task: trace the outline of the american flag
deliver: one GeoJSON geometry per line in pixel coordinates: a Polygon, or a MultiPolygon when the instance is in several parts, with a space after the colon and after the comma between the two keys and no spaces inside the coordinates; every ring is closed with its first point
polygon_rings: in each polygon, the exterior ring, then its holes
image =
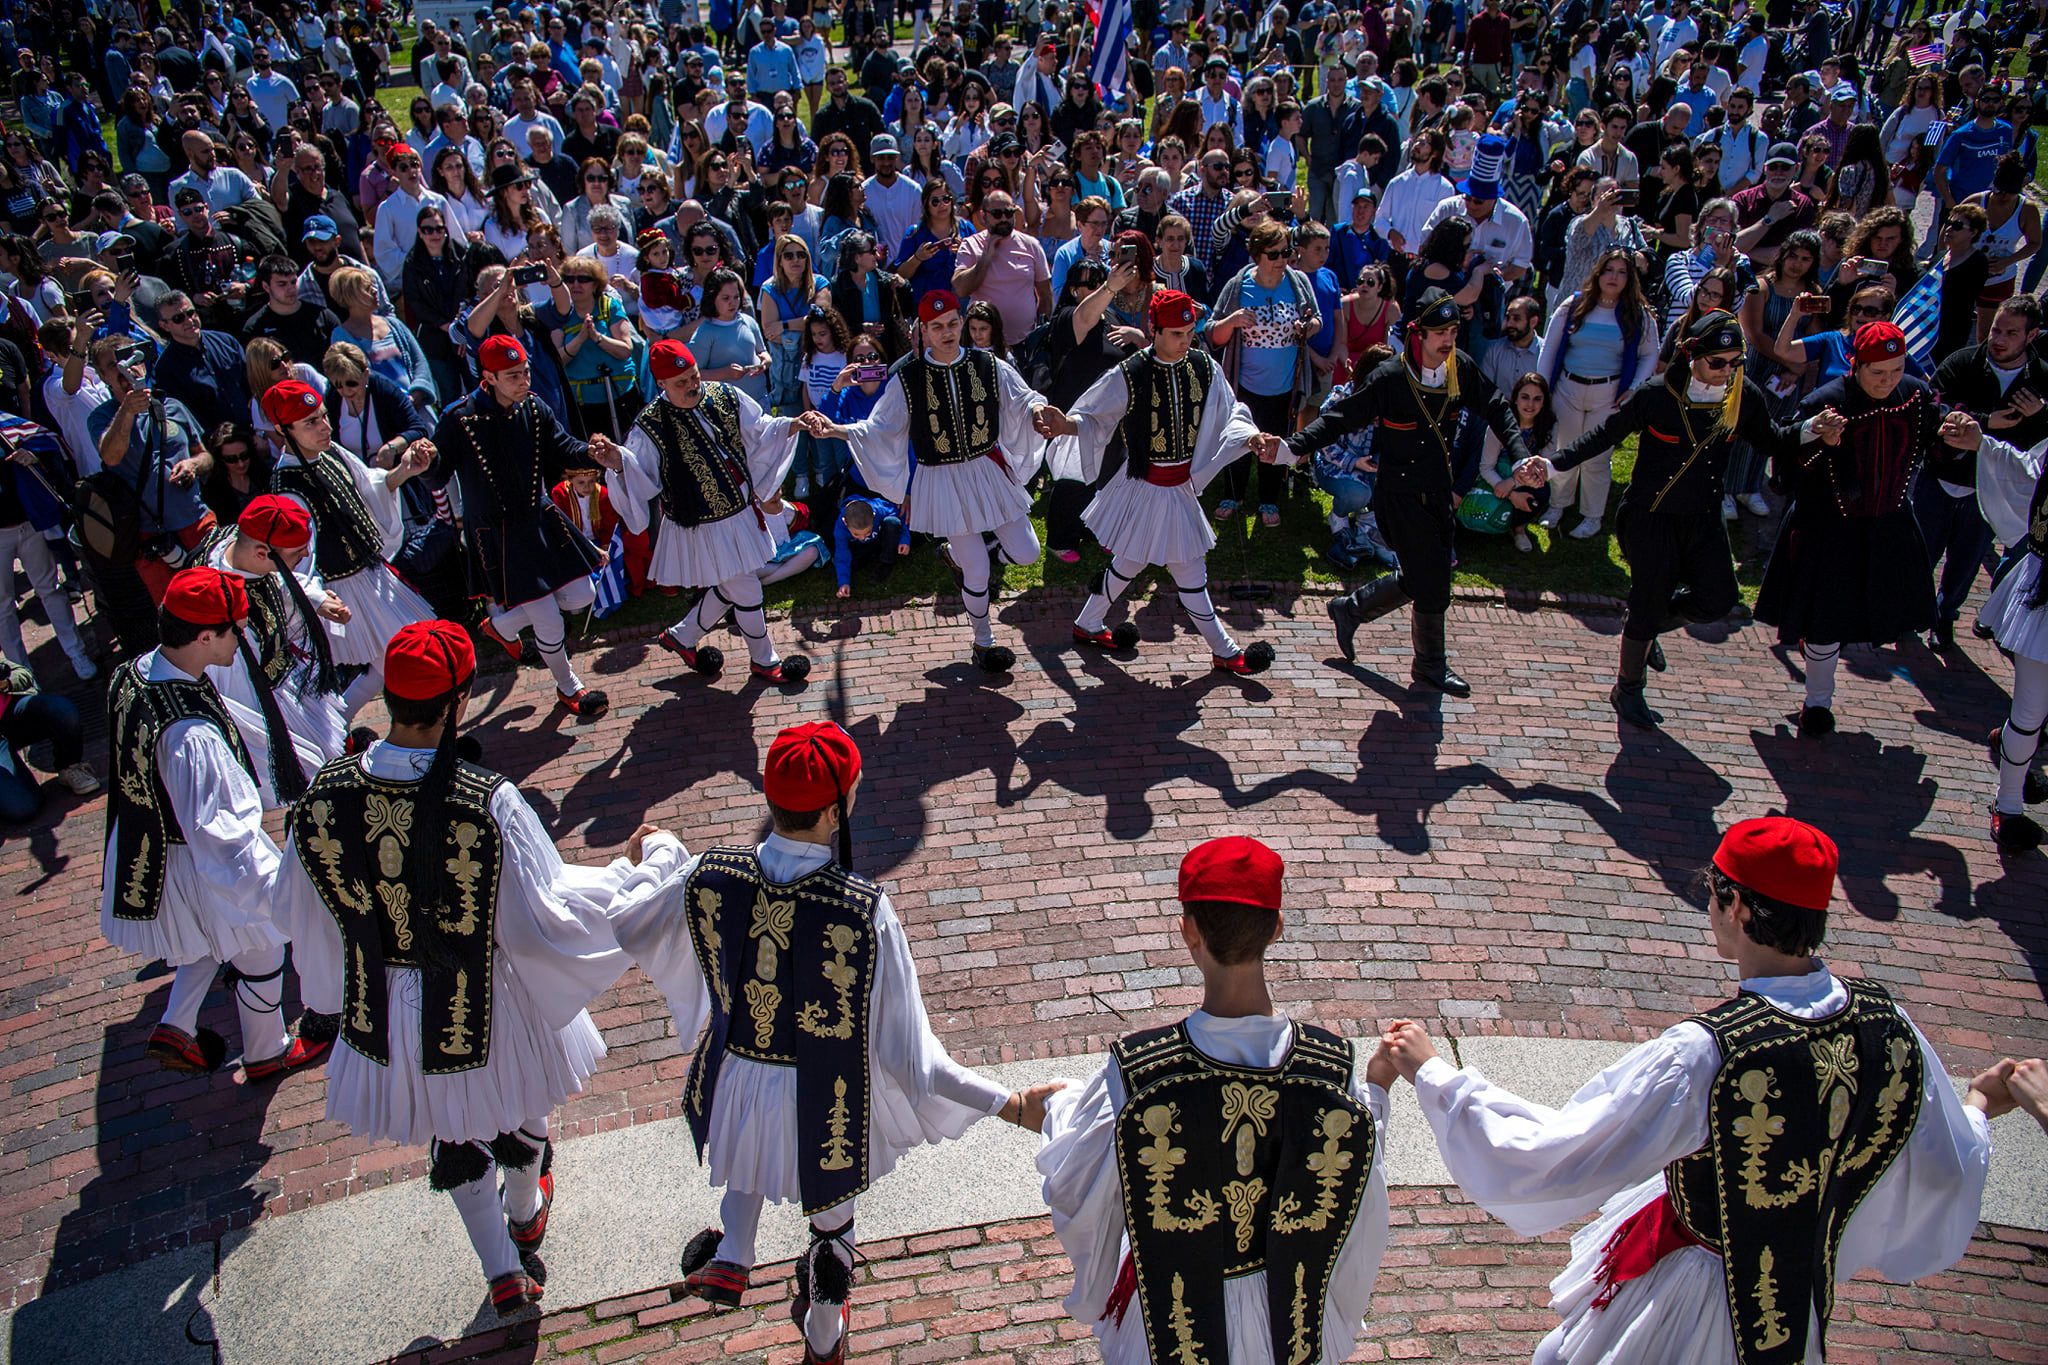
{"type": "Polygon", "coordinates": [[[622,528],[615,528],[609,548],[606,563],[591,573],[595,596],[591,614],[593,619],[600,619],[613,613],[626,602],[625,548],[622,528]]]}
{"type": "Polygon", "coordinates": [[[17,466],[16,490],[31,524],[39,530],[62,524],[65,500],[47,471],[66,467],[68,456],[58,434],[28,419],[9,412],[0,411],[0,460],[19,447],[36,456],[36,464],[25,468],[17,466]]]}
{"type": "Polygon", "coordinates": [[[1912,66],[1916,68],[1938,65],[1945,57],[1945,46],[1940,40],[1923,45],[1915,46],[1907,48],[1907,55],[1912,66]]]}

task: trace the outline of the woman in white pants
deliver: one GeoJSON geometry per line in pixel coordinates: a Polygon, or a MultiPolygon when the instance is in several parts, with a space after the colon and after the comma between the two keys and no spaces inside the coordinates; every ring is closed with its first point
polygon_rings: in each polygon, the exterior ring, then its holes
{"type": "MultiPolygon", "coordinates": [[[[8,662],[28,667],[28,658],[16,606],[14,569],[17,558],[26,574],[59,643],[79,680],[91,680],[98,672],[79,635],[70,602],[58,583],[55,563],[44,535],[30,522],[19,497],[10,489],[0,492],[0,523],[12,516],[20,519],[9,525],[0,525],[0,652],[8,662]]],[[[12,469],[0,470],[0,478],[13,479],[20,477],[12,469]]]]}
{"type": "MultiPolygon", "coordinates": [[[[1661,344],[1654,314],[1645,299],[1635,258],[1629,251],[1615,247],[1597,260],[1586,289],[1563,300],[1552,315],[1539,355],[1538,369],[1552,384],[1558,449],[1602,422],[1628,392],[1652,376],[1661,344]]],[[[1576,505],[1582,518],[1569,534],[1586,540],[1600,533],[1612,480],[1611,450],[1569,470],[1551,474],[1551,506],[1539,524],[1555,532],[1568,509],[1576,505]]]]}

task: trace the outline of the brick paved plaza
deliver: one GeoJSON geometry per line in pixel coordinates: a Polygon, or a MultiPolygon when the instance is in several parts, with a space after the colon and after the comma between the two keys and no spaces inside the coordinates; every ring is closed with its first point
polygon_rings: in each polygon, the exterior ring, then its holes
{"type": "MultiPolygon", "coordinates": [[[[1756,627],[1670,640],[1671,672],[1652,679],[1664,735],[1621,734],[1605,701],[1618,618],[1468,599],[1452,610],[1454,662],[1476,685],[1469,703],[1409,692],[1405,615],[1365,630],[1358,667],[1334,659],[1320,597],[1224,605],[1234,631],[1274,642],[1277,667],[1251,681],[1217,675],[1167,599],[1138,612],[1146,640],[1135,659],[1080,657],[1066,647],[1071,595],[1002,602],[997,619],[1024,656],[1014,677],[990,685],[964,663],[966,627],[955,609],[800,619],[819,672],[807,691],[679,675],[639,637],[583,646],[579,660],[614,704],[594,726],[565,720],[541,672],[487,674],[473,715],[489,762],[517,779],[573,861],[612,857],[645,814],[696,847],[758,833],[757,761],[776,729],[840,702],[867,759],[856,829],[863,870],[887,879],[918,959],[933,1027],[964,1062],[1070,1058],[1193,1007],[1199,988],[1172,927],[1174,867],[1189,842],[1221,832],[1257,833],[1288,856],[1289,931],[1274,960],[1275,995],[1291,1013],[1354,1035],[1406,1014],[1442,1033],[1635,1041],[1728,990],[1687,887],[1727,823],[1776,809],[1821,823],[1842,845],[1845,872],[1827,954],[1838,971],[1875,977],[1898,994],[1955,1071],[2048,1049],[2048,860],[2001,862],[1985,835],[1991,776],[1983,737],[2004,715],[2006,665],[1975,640],[1949,663],[1919,647],[1846,651],[1837,706],[1844,733],[1817,744],[1793,736],[1797,667],[1756,627]]],[[[161,1071],[141,1055],[170,978],[98,938],[101,807],[52,790],[53,811],[0,847],[6,977],[0,984],[0,1253],[8,1308],[243,1226],[423,1176],[424,1153],[357,1142],[324,1120],[320,1070],[266,1090],[161,1071]]],[[[855,1304],[855,1354],[894,1361],[1094,1359],[1085,1331],[1059,1312],[1067,1269],[1042,1217],[875,1243],[855,1304]]],[[[1443,1188],[1397,1189],[1394,1240],[1357,1359],[1522,1359],[1550,1321],[1545,1284],[1563,1260],[1562,1237],[1527,1245],[1443,1188]]],[[[1987,1225],[1960,1270],[1914,1287],[1852,1286],[1830,1341],[1832,1360],[2048,1359],[2048,1235],[1987,1225]]],[[[782,1267],[768,1267],[746,1309],[718,1319],[649,1291],[494,1330],[443,1353],[505,1359],[795,1359],[782,1267]]],[[[593,1011],[612,1051],[591,1090],[558,1116],[565,1148],[593,1132],[673,1118],[687,1057],[656,991],[634,970],[593,1011]]],[[[206,1022],[234,1036],[227,993],[215,990],[206,1022]]]]}

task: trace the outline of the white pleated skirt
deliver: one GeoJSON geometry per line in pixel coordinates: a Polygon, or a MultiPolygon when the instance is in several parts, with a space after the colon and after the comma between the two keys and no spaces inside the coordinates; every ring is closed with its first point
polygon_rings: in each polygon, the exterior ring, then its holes
{"type": "Polygon", "coordinates": [[[579,1092],[606,1052],[600,1033],[583,1010],[561,1029],[549,1028],[528,994],[506,969],[501,953],[495,968],[489,1058],[485,1066],[449,1075],[428,1076],[421,1070],[420,971],[387,966],[389,1066],[382,1066],[358,1053],[343,1039],[337,1042],[327,1066],[327,1117],[346,1123],[354,1134],[418,1147],[435,1138],[445,1141],[487,1140],[543,1117],[566,1098],[579,1092]]]}
{"type": "Polygon", "coordinates": [[[906,500],[906,524],[911,530],[947,538],[981,534],[1030,514],[1031,495],[1012,480],[1006,470],[992,458],[978,458],[955,464],[918,466],[913,473],[906,500]]]}
{"type": "Polygon", "coordinates": [[[406,624],[435,619],[435,610],[386,563],[380,562],[366,569],[325,585],[349,610],[352,618],[346,623],[323,622],[329,633],[330,655],[337,666],[369,666],[381,672],[390,638],[406,624]]]}
{"type": "Polygon", "coordinates": [[[2043,571],[2043,562],[2040,556],[2026,554],[2006,575],[1990,594],[1983,612],[1983,619],[1991,628],[1998,645],[2015,655],[2036,662],[2048,662],[2048,606],[2030,609],[2027,604],[2043,571]]]}
{"type": "MultiPolygon", "coordinates": [[[[191,853],[185,845],[171,845],[166,852],[164,890],[156,918],[149,920],[125,920],[112,915],[111,898],[104,895],[99,927],[104,938],[123,951],[176,967],[209,959],[224,963],[245,952],[275,949],[288,941],[267,916],[248,914],[226,898],[218,895],[198,872],[191,853]]],[[[111,829],[104,856],[110,861],[114,855],[111,829]]]]}
{"type": "Polygon", "coordinates": [[[1096,495],[1083,513],[1083,522],[1099,543],[1113,555],[1156,565],[1183,564],[1203,558],[1216,542],[1210,524],[1200,505],[1192,482],[1174,486],[1158,486],[1120,470],[1096,495]]]}
{"type": "Polygon", "coordinates": [[[653,583],[664,586],[705,588],[755,572],[773,559],[778,549],[773,534],[760,523],[751,507],[724,518],[701,526],[684,527],[663,516],[651,558],[650,573],[653,583]]]}

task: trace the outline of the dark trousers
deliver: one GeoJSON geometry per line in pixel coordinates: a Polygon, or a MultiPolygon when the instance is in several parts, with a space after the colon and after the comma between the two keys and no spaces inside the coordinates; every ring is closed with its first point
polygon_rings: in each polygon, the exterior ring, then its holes
{"type": "Polygon", "coordinates": [[[1670,514],[1634,510],[1625,505],[1620,517],[1619,533],[1632,578],[1623,632],[1627,638],[1644,641],[1684,623],[1717,621],[1733,608],[1739,595],[1726,529],[1718,508],[1702,513],[1670,514]]]}
{"type": "Polygon", "coordinates": [[[1112,437],[1097,477],[1093,482],[1064,479],[1048,479],[1045,490],[1046,539],[1048,548],[1054,552],[1079,551],[1088,535],[1082,517],[1094,494],[1125,466],[1125,453],[1122,439],[1119,435],[1112,437]]]}
{"type": "Polygon", "coordinates": [[[0,822],[19,824],[31,820],[42,807],[39,781],[24,761],[19,750],[40,739],[51,742],[53,768],[61,769],[79,761],[83,754],[82,721],[75,706],[65,698],[44,693],[14,700],[0,719],[0,822]]]}
{"type": "Polygon", "coordinates": [[[1438,498],[1411,488],[1389,488],[1383,475],[1372,505],[1382,537],[1398,558],[1400,588],[1413,600],[1416,611],[1438,615],[1448,610],[1452,595],[1452,576],[1456,522],[1447,497],[1438,498]]]}
{"type": "MultiPolygon", "coordinates": [[[[1219,474],[1216,481],[1223,499],[1242,503],[1256,473],[1256,501],[1259,506],[1276,505],[1285,489],[1286,470],[1279,466],[1260,462],[1248,456],[1234,461],[1219,474]]],[[[1285,436],[1294,431],[1295,395],[1291,391],[1276,395],[1263,395],[1242,391],[1238,394],[1260,431],[1285,436]]]]}
{"type": "Polygon", "coordinates": [[[1980,511],[1974,494],[1959,498],[1946,491],[1924,468],[1918,477],[1912,497],[1914,515],[1920,529],[1930,564],[1946,555],[1938,578],[1937,605],[1939,620],[1951,622],[1957,620],[1992,540],[1992,533],[1980,511]]]}

